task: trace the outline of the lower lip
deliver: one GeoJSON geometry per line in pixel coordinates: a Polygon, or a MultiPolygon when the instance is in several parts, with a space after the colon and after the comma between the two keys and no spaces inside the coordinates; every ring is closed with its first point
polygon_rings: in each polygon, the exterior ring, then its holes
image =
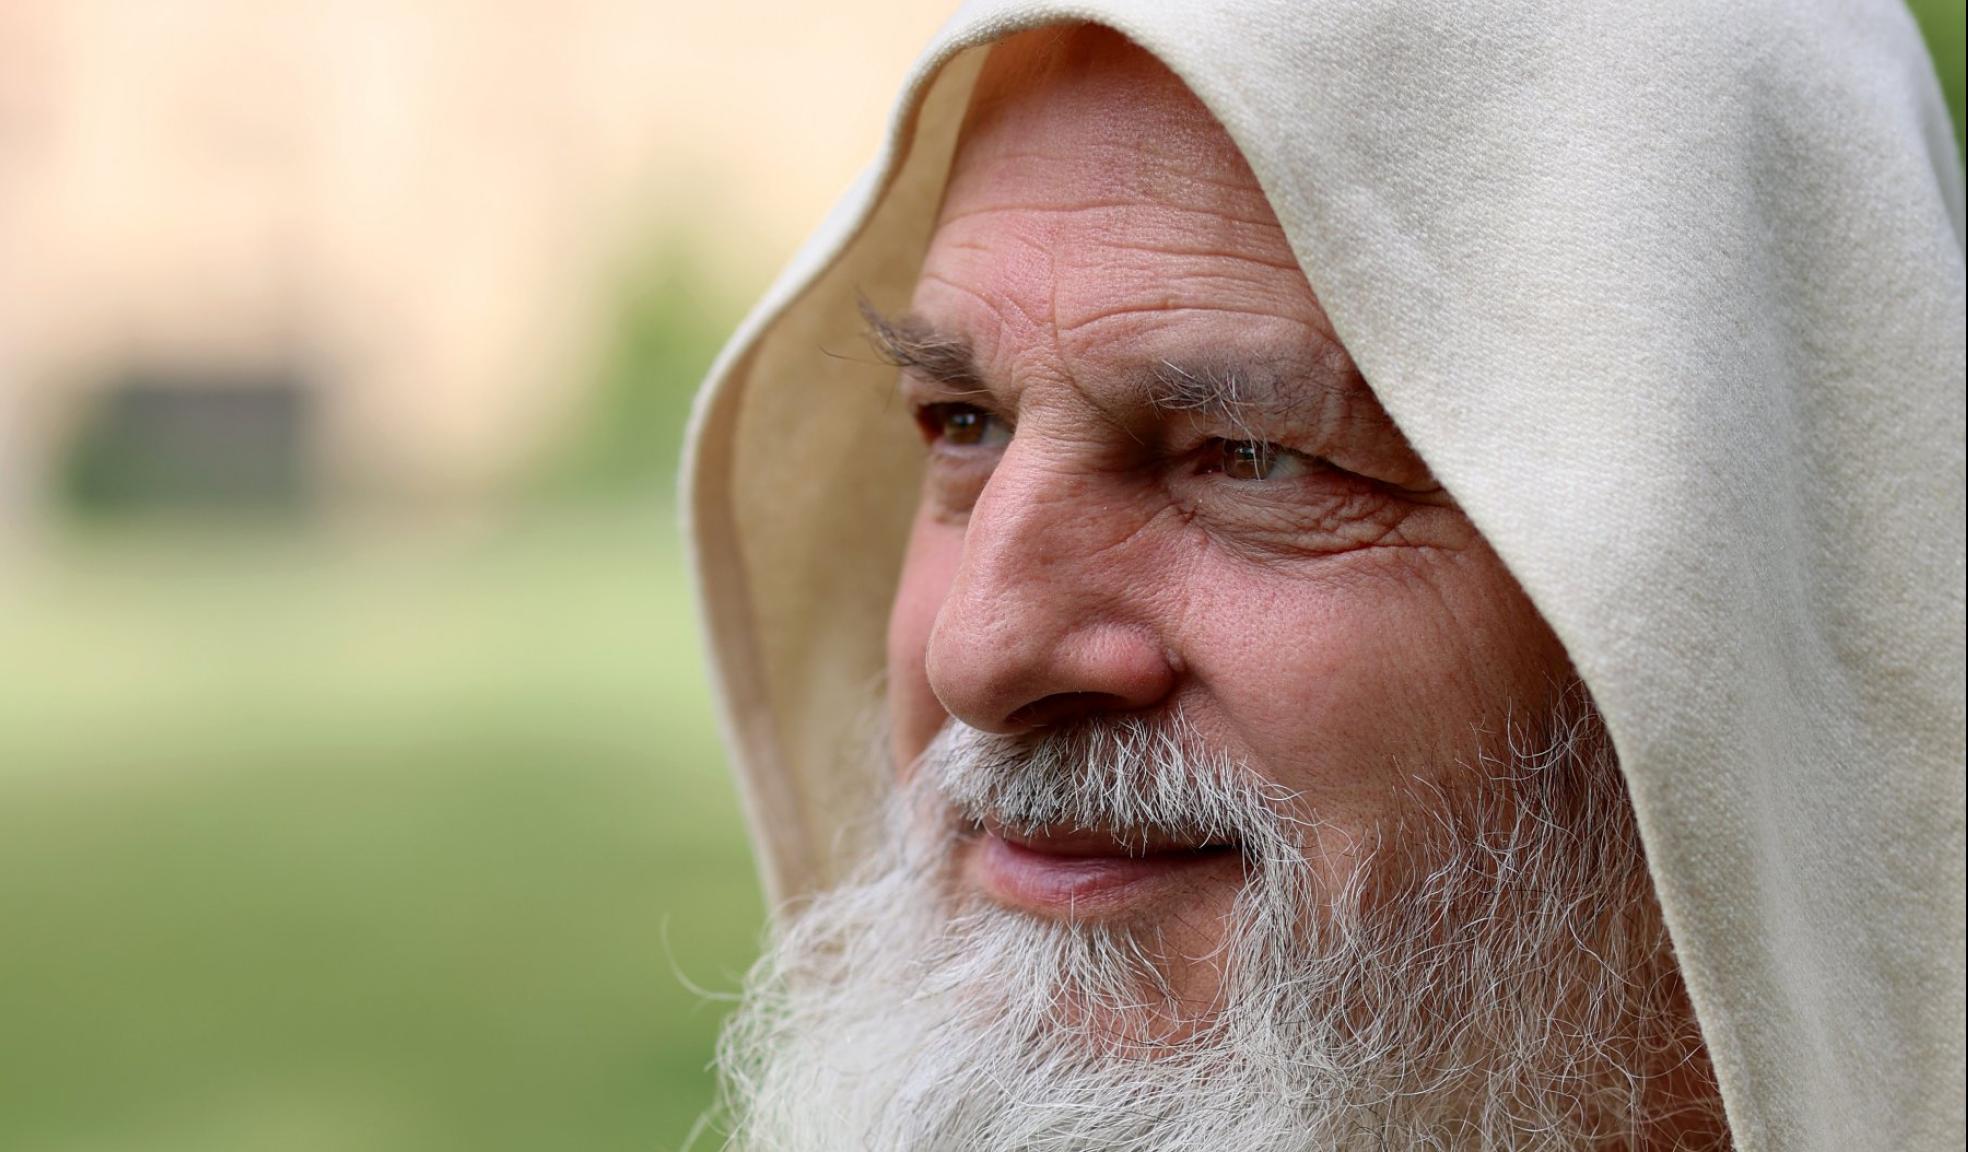
{"type": "Polygon", "coordinates": [[[1043,915],[1069,919],[1091,919],[1122,912],[1142,903],[1166,900],[1174,887],[1223,878],[1240,881],[1244,866],[1239,852],[1230,849],[1164,853],[1144,857],[1052,854],[1011,842],[984,831],[973,841],[967,869],[974,883],[998,903],[1043,915]]]}

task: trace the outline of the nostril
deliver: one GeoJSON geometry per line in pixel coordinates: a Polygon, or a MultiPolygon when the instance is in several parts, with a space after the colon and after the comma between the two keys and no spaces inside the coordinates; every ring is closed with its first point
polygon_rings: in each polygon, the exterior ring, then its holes
{"type": "Polygon", "coordinates": [[[1136,706],[1123,697],[1115,694],[1098,692],[1067,692],[1050,695],[1017,709],[1006,718],[1008,725],[1021,730],[1056,726],[1095,715],[1136,710],[1136,706]]]}

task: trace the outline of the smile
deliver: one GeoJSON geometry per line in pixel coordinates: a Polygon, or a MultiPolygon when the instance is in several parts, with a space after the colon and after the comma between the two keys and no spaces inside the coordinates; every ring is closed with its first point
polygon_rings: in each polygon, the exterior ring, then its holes
{"type": "Polygon", "coordinates": [[[1233,843],[1197,843],[1139,833],[1122,833],[1105,829],[1013,830],[988,820],[973,827],[965,839],[968,854],[963,869],[969,882],[999,904],[1044,916],[1072,920],[1100,919],[1120,915],[1144,903],[1164,903],[1179,894],[1173,889],[1226,880],[1240,884],[1245,868],[1241,847],[1233,843]]]}

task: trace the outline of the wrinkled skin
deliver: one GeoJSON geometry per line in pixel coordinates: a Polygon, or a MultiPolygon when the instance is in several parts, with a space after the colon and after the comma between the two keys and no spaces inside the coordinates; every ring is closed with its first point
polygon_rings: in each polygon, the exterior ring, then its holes
{"type": "MultiPolygon", "coordinates": [[[[908,766],[950,717],[991,733],[1022,733],[1103,712],[1179,711],[1216,746],[1288,791],[1327,829],[1320,869],[1338,878],[1373,830],[1396,825],[1429,786],[1456,787],[1476,752],[1499,740],[1512,718],[1549,712],[1570,675],[1564,650],[1489,546],[1388,418],[1342,346],[1260,188],[1229,136],[1180,81],[1148,55],[1112,34],[1037,32],[1001,45],[980,84],[904,332],[969,345],[972,380],[904,366],[902,389],[923,427],[930,460],[889,631],[889,699],[896,763],[908,766]],[[1169,395],[1168,377],[1236,381],[1251,404],[1225,408],[1169,395]]],[[[1127,917],[1191,959],[1169,974],[1183,999],[1204,1006],[1216,997],[1215,952],[1242,877],[1233,862],[1073,906],[1071,916],[1127,917]]]]}

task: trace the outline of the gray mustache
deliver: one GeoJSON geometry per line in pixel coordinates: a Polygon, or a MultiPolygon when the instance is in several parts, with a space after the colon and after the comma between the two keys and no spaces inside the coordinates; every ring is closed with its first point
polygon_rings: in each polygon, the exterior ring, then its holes
{"type": "Polygon", "coordinates": [[[989,821],[1025,835],[1048,831],[1106,831],[1125,842],[1168,837],[1214,843],[1235,843],[1249,854],[1298,849],[1300,822],[1289,815],[1292,793],[1265,781],[1230,757],[1210,748],[1179,715],[1151,718],[1131,715],[1098,718],[1028,736],[1004,736],[950,721],[916,762],[911,786],[941,800],[958,819],[973,826],[989,821]]]}

